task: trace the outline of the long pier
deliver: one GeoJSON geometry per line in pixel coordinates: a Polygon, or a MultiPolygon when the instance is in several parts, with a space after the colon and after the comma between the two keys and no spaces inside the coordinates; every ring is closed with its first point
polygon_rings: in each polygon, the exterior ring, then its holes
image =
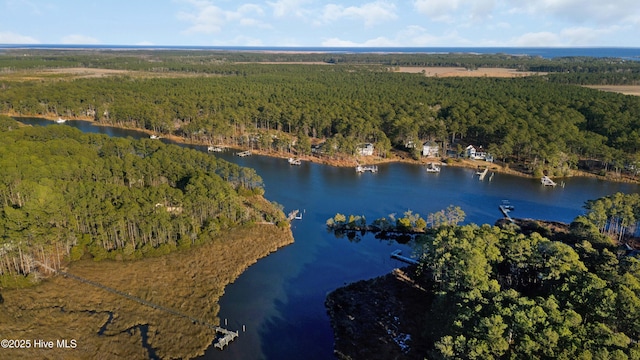
{"type": "Polygon", "coordinates": [[[393,251],[390,256],[393,258],[406,263],[413,265],[418,265],[419,261],[416,260],[402,255],[401,256],[402,252],[400,249],[393,251]]]}
{"type": "Polygon", "coordinates": [[[514,221],[509,214],[510,210],[511,211],[508,205],[501,205],[500,204],[499,209],[502,213],[504,217],[512,223],[514,223],[514,221]]]}
{"type": "Polygon", "coordinates": [[[482,181],[483,181],[489,170],[489,169],[490,168],[486,167],[481,171],[479,170],[475,173],[479,176],[479,180],[482,181]]]}
{"type": "Polygon", "coordinates": [[[157,310],[163,311],[170,314],[190,320],[194,324],[198,324],[203,325],[212,329],[218,333],[222,334],[222,338],[217,338],[214,345],[217,348],[222,349],[232,341],[239,335],[239,331],[231,331],[216,325],[211,324],[204,320],[196,318],[161,305],[153,303],[125,292],[112,288],[91,280],[60,270],[54,269],[38,261],[33,261],[38,265],[39,265],[53,273],[59,274],[64,276],[89,285],[100,288],[104,290],[126,298],[157,310]]]}

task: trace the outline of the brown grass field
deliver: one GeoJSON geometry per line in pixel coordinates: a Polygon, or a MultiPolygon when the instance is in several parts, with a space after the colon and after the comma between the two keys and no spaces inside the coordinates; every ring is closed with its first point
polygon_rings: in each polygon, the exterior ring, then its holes
{"type": "Polygon", "coordinates": [[[586,87],[603,91],[615,92],[627,95],[640,96],[640,85],[588,85],[584,87],[586,87]]]}

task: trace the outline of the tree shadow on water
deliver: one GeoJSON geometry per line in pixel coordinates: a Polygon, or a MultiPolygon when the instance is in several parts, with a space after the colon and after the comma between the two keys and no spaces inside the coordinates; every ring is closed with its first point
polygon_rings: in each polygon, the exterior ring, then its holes
{"type": "Polygon", "coordinates": [[[303,359],[308,360],[333,358],[333,333],[327,321],[320,323],[317,317],[306,314],[310,302],[300,298],[286,304],[279,301],[275,304],[280,313],[293,316],[273,316],[264,323],[260,332],[260,336],[262,340],[262,351],[268,359],[303,359]]]}

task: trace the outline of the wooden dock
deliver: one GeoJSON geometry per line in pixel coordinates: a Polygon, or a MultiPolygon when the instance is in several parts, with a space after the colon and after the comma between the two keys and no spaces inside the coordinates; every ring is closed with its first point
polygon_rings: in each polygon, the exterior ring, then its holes
{"type": "Polygon", "coordinates": [[[555,187],[557,184],[547,176],[546,175],[541,178],[541,184],[545,186],[550,186],[555,187]]]}
{"type": "Polygon", "coordinates": [[[402,255],[401,256],[402,252],[400,249],[393,251],[390,256],[390,257],[409,264],[414,265],[418,265],[420,262],[416,260],[402,255]]]}
{"type": "Polygon", "coordinates": [[[288,221],[297,220],[302,220],[302,213],[300,212],[301,211],[297,209],[292,211],[288,214],[287,220],[288,218],[288,221]]]}
{"type": "Polygon", "coordinates": [[[253,153],[249,150],[245,151],[236,153],[237,156],[242,157],[251,156],[252,154],[253,153]]]}
{"type": "Polygon", "coordinates": [[[504,200],[503,200],[502,204],[499,206],[499,210],[500,210],[504,217],[512,223],[514,223],[514,221],[509,214],[510,211],[514,210],[514,208],[508,201],[504,200]]]}
{"type": "Polygon", "coordinates": [[[238,331],[232,331],[225,329],[221,327],[216,327],[216,332],[220,333],[223,335],[222,337],[217,339],[215,342],[214,346],[219,349],[222,350],[232,341],[236,338],[238,337],[239,333],[238,331]]]}
{"type": "Polygon", "coordinates": [[[355,169],[357,173],[363,173],[368,171],[373,173],[377,173],[378,171],[378,167],[375,165],[365,166],[361,165],[357,165],[355,169]]]}
{"type": "Polygon", "coordinates": [[[476,173],[477,176],[478,174],[480,182],[481,181],[483,181],[487,174],[489,170],[489,168],[487,167],[485,167],[484,170],[480,170],[480,168],[476,173]]]}

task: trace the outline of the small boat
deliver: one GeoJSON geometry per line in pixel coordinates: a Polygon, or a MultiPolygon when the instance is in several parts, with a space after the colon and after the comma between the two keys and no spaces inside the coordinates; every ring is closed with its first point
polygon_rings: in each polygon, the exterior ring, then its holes
{"type": "Polygon", "coordinates": [[[155,135],[150,135],[150,139],[159,139],[162,137],[155,135]]]}
{"type": "Polygon", "coordinates": [[[425,168],[427,173],[439,173],[441,169],[439,166],[434,163],[428,163],[425,168]]]}
{"type": "Polygon", "coordinates": [[[289,164],[292,165],[301,165],[301,160],[296,158],[289,158],[288,161],[289,164]]]}
{"type": "Polygon", "coordinates": [[[55,122],[59,124],[62,124],[66,122],[66,120],[59,117],[55,122]]]}
{"type": "Polygon", "coordinates": [[[210,152],[222,152],[223,150],[223,148],[222,147],[214,146],[208,146],[207,151],[210,152]]]}
{"type": "Polygon", "coordinates": [[[500,206],[506,210],[513,211],[515,209],[513,205],[510,204],[509,200],[502,200],[502,205],[500,206]]]}

